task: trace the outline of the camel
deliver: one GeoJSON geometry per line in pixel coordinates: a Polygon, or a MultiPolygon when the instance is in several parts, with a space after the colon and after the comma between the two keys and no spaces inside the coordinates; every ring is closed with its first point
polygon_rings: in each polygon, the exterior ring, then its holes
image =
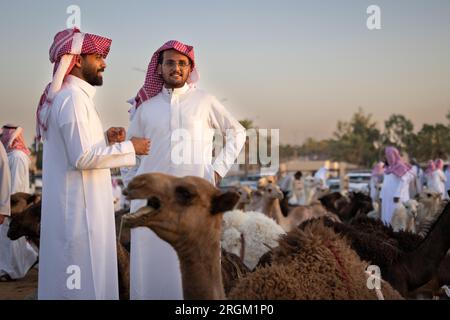
{"type": "Polygon", "coordinates": [[[250,187],[244,185],[237,188],[236,192],[238,193],[240,197],[237,203],[236,204],[234,209],[236,209],[244,211],[248,211],[248,205],[249,207],[251,201],[252,191],[250,187]]]}
{"type": "MultiPolygon", "coordinates": [[[[147,204],[134,214],[123,216],[124,225],[131,228],[140,227],[148,227],[174,248],[178,255],[180,262],[184,299],[225,299],[220,263],[221,257],[220,238],[223,212],[231,210],[240,197],[234,192],[222,192],[203,178],[190,176],[181,178],[159,173],[150,173],[137,176],[131,181],[123,192],[129,200],[138,199],[147,199],[147,204]]],[[[280,241],[280,246],[276,248],[275,261],[270,267],[257,269],[238,280],[234,288],[230,290],[229,299],[377,299],[377,291],[368,289],[367,282],[369,276],[365,272],[367,263],[361,261],[357,255],[342,237],[320,224],[312,224],[312,227],[304,231],[296,228],[280,241]]],[[[383,283],[381,293],[387,299],[401,299],[400,295],[387,283],[383,283]]]]}
{"type": "Polygon", "coordinates": [[[329,216],[330,219],[339,220],[334,214],[330,213],[318,202],[314,202],[307,206],[297,206],[290,209],[286,218],[281,211],[280,202],[283,198],[283,193],[277,185],[273,184],[269,184],[264,188],[263,199],[263,213],[272,218],[287,232],[288,232],[295,228],[303,222],[310,219],[322,216],[329,216]]]}
{"type": "Polygon", "coordinates": [[[346,222],[350,221],[356,217],[361,216],[365,216],[370,212],[374,210],[372,201],[370,197],[360,192],[352,192],[348,194],[348,199],[338,193],[333,193],[323,196],[319,200],[327,209],[337,215],[342,221],[346,222]]]}
{"type": "Polygon", "coordinates": [[[448,231],[450,224],[450,204],[447,204],[424,239],[418,235],[407,232],[395,232],[391,227],[385,226],[382,222],[365,217],[358,218],[347,224],[325,221],[326,225],[331,226],[335,232],[345,235],[350,241],[352,248],[358,253],[361,258],[379,266],[383,277],[387,281],[404,296],[427,283],[434,277],[445,278],[444,274],[438,270],[443,262],[450,247],[450,235],[448,231]]]}
{"type": "MultiPolygon", "coordinates": [[[[11,240],[16,240],[25,235],[38,249],[39,247],[41,212],[41,203],[40,198],[41,197],[27,194],[21,194],[19,195],[12,195],[11,200],[15,213],[11,217],[9,228],[7,235],[11,240]],[[21,212],[15,212],[17,211],[24,206],[23,198],[27,201],[31,201],[27,206],[25,203],[25,209],[21,212]]],[[[119,295],[120,299],[129,299],[129,253],[117,239],[116,243],[117,247],[117,251],[119,283],[119,295]]]]}

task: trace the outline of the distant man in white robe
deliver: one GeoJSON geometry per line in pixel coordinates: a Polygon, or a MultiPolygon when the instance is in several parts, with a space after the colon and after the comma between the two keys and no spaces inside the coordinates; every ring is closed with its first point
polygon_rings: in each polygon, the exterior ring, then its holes
{"type": "Polygon", "coordinates": [[[118,299],[118,275],[113,201],[110,168],[135,165],[135,154],[147,154],[149,148],[148,139],[134,138],[125,142],[125,132],[123,128],[110,128],[105,135],[102,125],[93,101],[96,90],[95,86],[100,86],[103,82],[102,74],[106,67],[104,60],[109,52],[111,40],[100,36],[81,32],[75,28],[58,32],[50,49],[50,61],[55,64],[52,84],[48,85],[39,103],[37,115],[37,135],[43,137],[44,144],[43,155],[43,185],[38,299],[118,299]]]}
{"type": "Polygon", "coordinates": [[[379,196],[380,192],[379,187],[381,184],[383,180],[384,170],[384,162],[377,162],[373,168],[369,185],[370,189],[370,196],[372,200],[372,202],[375,202],[379,200],[379,196]]]}
{"type": "MultiPolygon", "coordinates": [[[[144,85],[132,101],[132,120],[128,131],[128,136],[144,136],[151,140],[152,146],[149,155],[141,158],[139,166],[123,175],[126,184],[137,174],[152,172],[160,172],[178,176],[192,175],[202,177],[214,184],[224,177],[238,156],[245,142],[246,131],[215,97],[202,90],[195,88],[198,77],[193,47],[177,41],[169,41],[156,51],[150,61],[144,85]],[[222,136],[226,136],[226,144],[212,164],[212,157],[214,129],[218,130],[222,136]]],[[[130,299],[183,299],[179,261],[175,250],[148,228],[136,228],[131,231],[130,299]]],[[[133,200],[131,204],[131,212],[135,212],[146,203],[139,200],[133,200]]]]}
{"type": "Polygon", "coordinates": [[[449,194],[450,188],[450,165],[448,164],[446,164],[443,169],[446,179],[445,187],[446,193],[446,198],[448,199],[450,198],[449,194]]]}
{"type": "Polygon", "coordinates": [[[394,147],[387,147],[385,150],[386,161],[385,162],[386,166],[385,168],[382,188],[380,193],[381,207],[381,220],[386,224],[390,224],[394,210],[400,203],[408,201],[410,199],[409,192],[409,185],[414,176],[411,165],[405,162],[402,158],[398,150],[394,147]]]}
{"type": "Polygon", "coordinates": [[[329,161],[326,161],[323,167],[320,168],[314,175],[314,181],[316,184],[318,189],[326,189],[328,188],[327,181],[329,177],[330,164],[329,161]]]}
{"type": "MultiPolygon", "coordinates": [[[[7,236],[10,221],[8,217],[0,227],[0,279],[5,280],[20,279],[24,277],[35,262],[37,261],[38,253],[28,242],[25,237],[12,241],[7,236]]],[[[30,152],[27,147],[23,135],[23,128],[14,125],[8,124],[2,127],[2,134],[1,139],[2,145],[6,148],[9,166],[10,176],[10,190],[11,194],[19,192],[30,193],[29,180],[29,169],[30,161],[29,156],[30,152]]]]}
{"type": "Polygon", "coordinates": [[[0,143],[0,225],[3,223],[6,217],[10,216],[10,205],[11,183],[11,179],[8,160],[6,151],[2,143],[0,143]]]}

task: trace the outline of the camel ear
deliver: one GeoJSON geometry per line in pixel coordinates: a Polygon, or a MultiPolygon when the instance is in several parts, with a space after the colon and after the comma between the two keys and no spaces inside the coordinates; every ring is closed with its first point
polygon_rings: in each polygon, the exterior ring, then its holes
{"type": "Polygon", "coordinates": [[[41,199],[40,195],[36,194],[34,194],[30,196],[27,200],[27,204],[37,204],[41,199]]]}
{"type": "Polygon", "coordinates": [[[235,205],[239,199],[239,195],[236,192],[228,191],[229,192],[221,193],[213,197],[211,204],[211,214],[215,214],[220,213],[227,211],[232,210],[235,205]]]}

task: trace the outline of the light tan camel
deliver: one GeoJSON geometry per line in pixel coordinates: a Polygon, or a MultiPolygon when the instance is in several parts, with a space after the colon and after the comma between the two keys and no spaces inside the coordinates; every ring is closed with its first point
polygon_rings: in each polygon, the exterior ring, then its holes
{"type": "Polygon", "coordinates": [[[283,197],[283,194],[278,185],[269,183],[265,187],[263,195],[263,213],[272,218],[287,232],[292,230],[305,221],[323,216],[327,216],[334,221],[340,220],[337,216],[329,212],[318,202],[314,202],[307,206],[296,206],[289,211],[287,217],[283,216],[280,206],[280,201],[283,197]]]}
{"type": "MultiPolygon", "coordinates": [[[[151,173],[135,177],[123,192],[130,199],[147,199],[147,205],[138,210],[135,214],[123,216],[124,224],[132,228],[143,226],[149,227],[161,238],[173,246],[179,256],[182,277],[184,299],[225,299],[221,270],[221,256],[220,241],[222,218],[222,213],[233,208],[239,196],[233,192],[223,193],[207,181],[198,177],[187,177],[179,178],[159,173],[151,173]]],[[[280,249],[274,253],[275,258],[270,266],[259,269],[240,278],[230,293],[229,298],[237,299],[377,299],[376,291],[367,288],[368,275],[364,272],[367,266],[349,246],[345,240],[331,229],[320,225],[316,222],[311,224],[313,228],[304,230],[296,229],[284,240],[280,240],[280,249]]],[[[388,285],[383,283],[382,292],[387,299],[400,298],[399,294],[388,285]]]]}

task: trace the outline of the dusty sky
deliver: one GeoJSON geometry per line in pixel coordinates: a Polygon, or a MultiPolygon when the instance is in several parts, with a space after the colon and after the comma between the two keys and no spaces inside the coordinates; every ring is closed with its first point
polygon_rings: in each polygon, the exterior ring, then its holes
{"type": "Polygon", "coordinates": [[[0,65],[1,123],[9,122],[25,126],[27,143],[33,138],[35,108],[43,89],[51,78],[52,67],[48,59],[48,50],[55,33],[66,27],[67,7],[74,4],[81,8],[81,30],[110,37],[113,41],[104,76],[104,84],[97,92],[96,101],[105,129],[112,125],[128,126],[128,121],[126,100],[134,95],[143,82],[145,70],[153,52],[167,40],[175,39],[194,45],[201,77],[200,86],[216,95],[238,119],[250,118],[261,128],[280,128],[281,143],[302,143],[306,137],[329,138],[336,127],[337,120],[347,120],[360,106],[381,124],[391,113],[401,113],[413,121],[417,130],[425,123],[443,122],[450,105],[450,1],[446,0],[353,0],[263,1],[259,0],[233,1],[62,1],[41,0],[37,1],[0,1],[0,36],[2,40],[0,65]],[[374,3],[381,8],[381,30],[368,30],[366,8],[374,3]]]}

